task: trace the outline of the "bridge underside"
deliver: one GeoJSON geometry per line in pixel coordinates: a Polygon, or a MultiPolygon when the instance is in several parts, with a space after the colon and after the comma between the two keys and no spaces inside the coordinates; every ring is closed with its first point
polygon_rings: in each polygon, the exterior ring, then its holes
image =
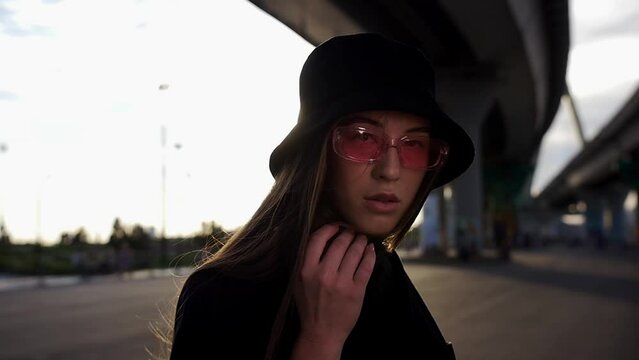
{"type": "Polygon", "coordinates": [[[455,224],[461,222],[474,229],[475,235],[470,241],[481,246],[485,228],[491,228],[482,214],[509,208],[514,198],[523,193],[527,194],[540,142],[553,119],[565,87],[565,75],[569,42],[568,9],[567,0],[497,0],[486,2],[463,0],[429,1],[413,0],[309,0],[292,2],[285,0],[250,0],[256,5],[279,20],[313,44],[317,45],[335,35],[362,32],[377,32],[421,48],[430,58],[436,68],[437,100],[445,111],[463,126],[472,137],[477,149],[476,161],[466,173],[455,181],[447,191],[454,194],[443,198],[442,188],[430,195],[432,199],[441,198],[443,206],[438,210],[449,224],[438,224],[449,229],[444,233],[454,240],[456,236],[455,224]],[[452,209],[448,216],[443,216],[446,206],[452,209]]]}
{"type": "Polygon", "coordinates": [[[581,193],[597,191],[613,186],[614,187],[639,188],[639,89],[618,113],[600,132],[593,140],[586,144],[582,150],[543,191],[539,196],[540,203],[546,207],[563,208],[579,199],[581,193]]]}
{"type": "Polygon", "coordinates": [[[530,163],[543,135],[551,123],[564,90],[564,82],[568,45],[567,1],[513,1],[503,0],[484,2],[461,0],[433,1],[407,0],[310,0],[293,2],[285,0],[251,0],[255,4],[312,43],[316,45],[335,35],[360,32],[378,32],[419,47],[429,56],[436,68],[438,87],[438,100],[445,109],[463,108],[468,101],[467,97],[480,97],[490,92],[490,107],[478,118],[484,128],[482,132],[483,157],[488,161],[517,160],[530,163]]]}

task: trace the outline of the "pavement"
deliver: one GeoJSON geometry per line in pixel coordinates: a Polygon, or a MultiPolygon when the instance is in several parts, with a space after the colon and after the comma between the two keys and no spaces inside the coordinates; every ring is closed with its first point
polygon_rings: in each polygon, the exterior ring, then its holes
{"type": "Polygon", "coordinates": [[[404,258],[405,268],[433,314],[447,340],[453,343],[458,359],[639,359],[639,252],[635,249],[611,249],[600,251],[588,248],[566,248],[558,247],[523,251],[513,251],[511,262],[502,262],[497,256],[480,258],[466,263],[437,258],[404,258]]]}
{"type": "Polygon", "coordinates": [[[77,285],[90,282],[95,283],[111,282],[125,280],[136,280],[157,278],[188,275],[192,270],[189,266],[169,269],[146,269],[131,271],[120,274],[94,275],[89,276],[69,275],[22,276],[24,275],[6,274],[0,273],[0,292],[8,291],[25,290],[39,288],[45,288],[77,285]]]}
{"type": "MultiPolygon", "coordinates": [[[[456,259],[405,253],[402,258],[406,270],[430,309],[446,339],[452,342],[458,359],[514,359],[521,360],[544,359],[639,359],[639,251],[609,249],[601,252],[586,248],[545,248],[525,251],[513,251],[511,262],[503,262],[495,256],[483,256],[464,263],[456,259]]],[[[174,307],[181,284],[191,269],[135,272],[123,277],[111,276],[93,277],[89,279],[45,278],[40,285],[32,279],[2,278],[5,291],[0,291],[0,359],[10,360],[27,359],[153,359],[165,349],[150,328],[165,328],[174,315],[174,307]]]]}

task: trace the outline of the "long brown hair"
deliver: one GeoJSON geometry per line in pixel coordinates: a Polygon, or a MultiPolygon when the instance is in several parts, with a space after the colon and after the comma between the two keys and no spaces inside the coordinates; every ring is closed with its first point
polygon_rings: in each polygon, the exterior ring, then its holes
{"type": "Polygon", "coordinates": [[[293,286],[295,277],[299,272],[306,245],[316,223],[327,168],[326,163],[327,154],[326,143],[320,135],[308,139],[304,150],[296,153],[285,165],[276,177],[273,187],[251,219],[240,229],[219,249],[202,262],[199,268],[215,267],[223,272],[229,272],[238,277],[254,278],[283,274],[290,278],[274,323],[267,351],[267,358],[274,357],[283,332],[287,314],[293,301],[293,286]]]}

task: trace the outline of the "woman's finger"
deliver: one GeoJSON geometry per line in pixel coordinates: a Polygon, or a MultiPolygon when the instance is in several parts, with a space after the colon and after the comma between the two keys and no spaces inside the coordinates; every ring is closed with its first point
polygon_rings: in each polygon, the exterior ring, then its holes
{"type": "Polygon", "coordinates": [[[373,271],[376,259],[376,255],[374,246],[372,243],[367,246],[361,261],[354,275],[354,282],[359,285],[365,286],[368,282],[370,278],[373,271]]]}
{"type": "Polygon", "coordinates": [[[305,264],[318,264],[320,260],[328,241],[339,232],[339,224],[326,224],[321,227],[313,233],[310,237],[306,252],[305,259],[305,264]]]}
{"type": "Polygon", "coordinates": [[[321,263],[323,263],[324,270],[328,273],[336,273],[348,248],[353,240],[354,234],[352,230],[343,230],[331,243],[324,257],[321,259],[321,263]]]}
{"type": "Polygon", "coordinates": [[[352,280],[354,278],[354,274],[358,266],[361,261],[367,244],[367,240],[365,235],[359,234],[351,244],[346,252],[338,270],[340,274],[352,280]]]}

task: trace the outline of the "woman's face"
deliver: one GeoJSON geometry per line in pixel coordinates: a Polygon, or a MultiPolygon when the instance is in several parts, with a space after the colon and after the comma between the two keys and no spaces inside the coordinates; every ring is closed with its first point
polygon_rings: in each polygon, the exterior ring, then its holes
{"type": "MultiPolygon", "coordinates": [[[[356,231],[370,236],[385,237],[393,230],[412,203],[425,175],[426,170],[405,167],[401,164],[397,147],[388,146],[374,162],[357,162],[344,158],[344,154],[339,155],[334,151],[333,140],[334,129],[330,137],[328,164],[327,191],[332,209],[346,222],[354,227],[356,231]]],[[[407,135],[418,138],[428,134],[429,122],[423,117],[400,112],[388,111],[368,111],[351,115],[341,120],[338,126],[348,126],[353,129],[367,128],[379,135],[384,133],[388,139],[399,139],[407,135]]],[[[351,139],[356,135],[359,142],[366,143],[370,141],[370,137],[361,132],[354,135],[351,131],[351,139]]],[[[410,155],[409,151],[405,151],[406,159],[410,155]]],[[[346,151],[356,151],[345,146],[346,151]]]]}

